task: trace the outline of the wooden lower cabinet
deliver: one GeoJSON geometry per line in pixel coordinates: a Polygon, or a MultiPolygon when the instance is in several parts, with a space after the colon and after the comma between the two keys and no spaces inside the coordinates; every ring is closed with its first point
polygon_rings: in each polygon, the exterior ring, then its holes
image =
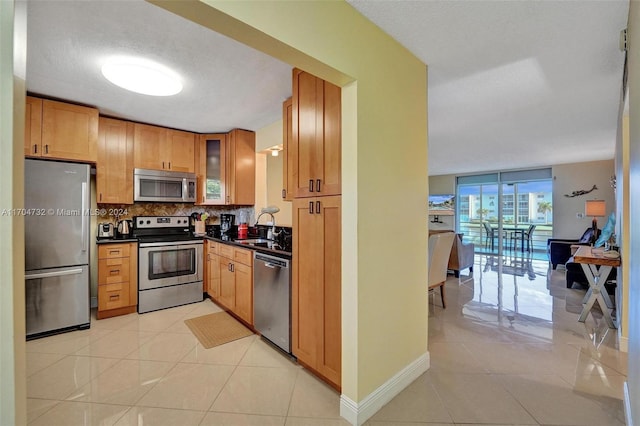
{"type": "Polygon", "coordinates": [[[137,243],[114,243],[112,244],[102,244],[98,246],[98,304],[97,319],[101,319],[136,312],[137,308],[137,243]]]}
{"type": "Polygon", "coordinates": [[[207,246],[207,286],[209,296],[215,301],[244,321],[249,325],[253,325],[253,251],[239,248],[224,244],[208,241],[207,246]]]}
{"type": "Polygon", "coordinates": [[[220,272],[219,267],[220,263],[220,259],[218,255],[218,244],[211,241],[207,241],[206,250],[206,275],[205,279],[206,283],[206,291],[209,296],[215,300],[218,300],[220,295],[220,272]]]}
{"type": "Polygon", "coordinates": [[[293,226],[295,230],[293,244],[292,299],[292,349],[297,360],[316,372],[336,388],[341,388],[341,196],[293,199],[293,226]]]}
{"type": "Polygon", "coordinates": [[[253,282],[252,267],[250,266],[239,263],[234,263],[235,287],[235,308],[234,312],[249,324],[253,324],[253,282]]]}

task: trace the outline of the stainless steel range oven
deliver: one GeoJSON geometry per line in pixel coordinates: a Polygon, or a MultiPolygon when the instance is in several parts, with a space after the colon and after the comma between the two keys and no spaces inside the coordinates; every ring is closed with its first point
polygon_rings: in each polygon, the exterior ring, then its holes
{"type": "Polygon", "coordinates": [[[201,301],[203,300],[203,243],[201,239],[192,236],[189,230],[189,221],[187,217],[177,216],[157,217],[139,216],[134,218],[134,226],[133,235],[139,240],[138,279],[138,312],[143,313],[201,301]]]}

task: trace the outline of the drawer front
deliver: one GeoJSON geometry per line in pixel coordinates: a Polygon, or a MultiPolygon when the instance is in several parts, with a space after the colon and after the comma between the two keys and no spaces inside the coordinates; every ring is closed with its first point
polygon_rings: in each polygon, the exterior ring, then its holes
{"type": "Polygon", "coordinates": [[[217,254],[219,253],[219,248],[220,244],[217,243],[212,241],[208,241],[208,247],[207,245],[208,253],[217,254]]]}
{"type": "Polygon", "coordinates": [[[230,259],[234,259],[234,250],[233,246],[223,244],[219,244],[219,255],[230,259]]]}
{"type": "Polygon", "coordinates": [[[116,284],[111,284],[99,286],[98,291],[98,310],[109,310],[129,306],[129,283],[118,283],[116,284]]]}
{"type": "Polygon", "coordinates": [[[233,256],[234,261],[244,264],[248,266],[252,266],[253,254],[253,252],[249,250],[235,248],[234,251],[234,258],[233,256]]]}
{"type": "Polygon", "coordinates": [[[104,285],[130,281],[130,258],[119,258],[117,259],[99,259],[98,272],[98,285],[104,285]]]}
{"type": "Polygon", "coordinates": [[[98,253],[99,259],[115,258],[124,257],[129,257],[130,253],[130,244],[102,244],[98,246],[98,253]]]}

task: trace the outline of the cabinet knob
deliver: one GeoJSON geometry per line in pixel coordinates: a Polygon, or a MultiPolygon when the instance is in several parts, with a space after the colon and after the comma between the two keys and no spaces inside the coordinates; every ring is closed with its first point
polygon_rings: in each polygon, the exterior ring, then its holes
{"type": "Polygon", "coordinates": [[[168,164],[168,168],[171,169],[171,163],[169,160],[168,164]]]}
{"type": "Polygon", "coordinates": [[[286,198],[286,190],[284,189],[282,189],[282,198],[286,198]]]}
{"type": "Polygon", "coordinates": [[[316,201],[316,214],[320,214],[321,207],[321,203],[320,201],[316,201]]]}
{"type": "Polygon", "coordinates": [[[309,203],[309,214],[313,214],[314,212],[313,203],[311,200],[309,203]]]}
{"type": "Polygon", "coordinates": [[[34,152],[36,155],[38,151],[38,147],[37,144],[34,144],[34,152]]]}
{"type": "Polygon", "coordinates": [[[48,154],[48,144],[46,144],[45,147],[45,154],[48,154]]]}
{"type": "Polygon", "coordinates": [[[318,179],[316,181],[316,192],[321,192],[321,181],[322,180],[318,179]]]}
{"type": "Polygon", "coordinates": [[[314,192],[314,184],[313,179],[310,179],[309,182],[309,192],[314,192]]]}

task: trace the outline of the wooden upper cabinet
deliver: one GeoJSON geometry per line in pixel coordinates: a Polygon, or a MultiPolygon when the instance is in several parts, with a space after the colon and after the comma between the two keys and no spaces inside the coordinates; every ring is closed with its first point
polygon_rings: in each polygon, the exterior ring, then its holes
{"type": "Polygon", "coordinates": [[[283,169],[283,181],[282,198],[286,201],[291,201],[293,198],[290,188],[294,185],[289,183],[292,174],[288,171],[293,168],[289,164],[293,157],[288,155],[289,146],[290,146],[292,138],[292,98],[288,98],[283,104],[283,149],[282,153],[283,169]]]}
{"type": "Polygon", "coordinates": [[[195,173],[195,155],[194,151],[195,145],[195,136],[193,133],[177,130],[167,129],[167,149],[169,151],[165,154],[169,160],[168,169],[174,171],[195,173]]]}
{"type": "Polygon", "coordinates": [[[97,156],[98,122],[98,110],[93,108],[31,97],[27,97],[26,104],[25,155],[30,156],[89,162],[96,162],[97,156]]]}
{"type": "Polygon", "coordinates": [[[42,130],[42,99],[26,96],[25,113],[25,133],[24,156],[39,156],[41,152],[42,130]]]}
{"type": "Polygon", "coordinates": [[[293,69],[292,135],[288,149],[288,189],[293,197],[303,197],[337,195],[341,194],[341,91],[339,87],[298,69],[293,69]]]}
{"type": "Polygon", "coordinates": [[[166,129],[160,127],[137,123],[134,123],[134,168],[164,170],[163,158],[164,156],[164,147],[166,143],[166,129]]]}
{"type": "Polygon", "coordinates": [[[102,117],[100,117],[99,124],[98,151],[96,170],[97,203],[133,204],[133,152],[134,124],[130,122],[102,117]]]}
{"type": "Polygon", "coordinates": [[[256,160],[255,145],[255,132],[238,129],[234,129],[229,134],[229,143],[227,153],[228,157],[227,166],[227,204],[240,205],[251,205],[255,204],[255,164],[256,160]]]}
{"type": "Polygon", "coordinates": [[[198,182],[198,193],[197,204],[204,205],[253,205],[255,201],[255,132],[236,129],[227,134],[210,134],[200,135],[196,149],[196,171],[198,182]]]}
{"type": "Polygon", "coordinates": [[[195,164],[194,145],[195,137],[193,133],[169,129],[161,127],[138,123],[134,123],[134,168],[184,172],[195,172],[195,164]]]}

